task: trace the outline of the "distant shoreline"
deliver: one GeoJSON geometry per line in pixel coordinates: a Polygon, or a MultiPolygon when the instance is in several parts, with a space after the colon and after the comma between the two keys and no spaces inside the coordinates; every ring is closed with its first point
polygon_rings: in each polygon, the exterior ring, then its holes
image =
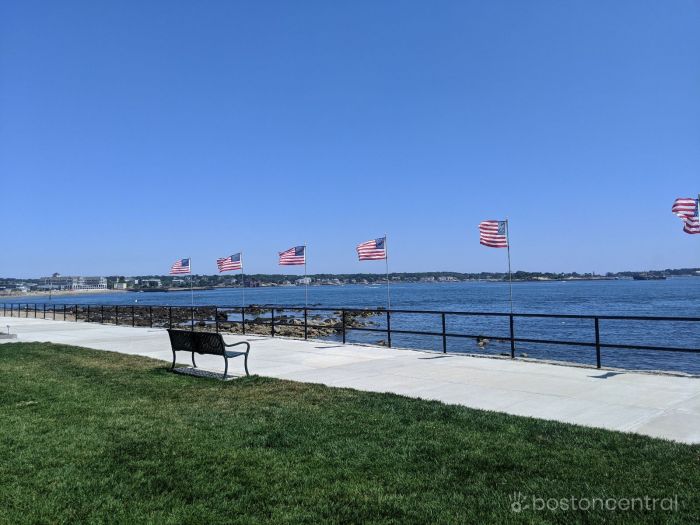
{"type": "Polygon", "coordinates": [[[44,296],[48,297],[49,295],[54,296],[70,296],[85,295],[106,294],[127,292],[130,290],[108,289],[90,289],[88,290],[55,290],[51,292],[47,291],[33,291],[17,293],[0,294],[0,297],[40,297],[44,296]]]}

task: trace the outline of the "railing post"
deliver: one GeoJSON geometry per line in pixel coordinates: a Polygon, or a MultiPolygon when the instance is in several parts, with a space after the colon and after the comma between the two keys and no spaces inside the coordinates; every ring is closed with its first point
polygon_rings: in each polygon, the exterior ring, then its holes
{"type": "Polygon", "coordinates": [[[388,348],[392,348],[391,333],[391,323],[390,312],[388,309],[386,312],[387,335],[387,344],[388,348]]]}
{"type": "Polygon", "coordinates": [[[169,306],[169,328],[172,329],[172,306],[169,306]]]}
{"type": "Polygon", "coordinates": [[[509,326],[510,338],[511,354],[511,358],[515,358],[515,351],[514,328],[514,317],[512,313],[509,316],[509,326]]]}
{"type": "Polygon", "coordinates": [[[306,306],[304,309],[304,339],[307,340],[308,338],[308,310],[306,306]]]}
{"type": "Polygon", "coordinates": [[[90,304],[88,304],[87,307],[87,322],[90,322],[90,304]]]}
{"type": "Polygon", "coordinates": [[[218,306],[215,306],[215,319],[216,333],[219,333],[219,325],[218,310],[218,306]]]}
{"type": "Polygon", "coordinates": [[[104,324],[104,305],[100,305],[100,314],[101,324],[104,324]]]}
{"type": "Polygon", "coordinates": [[[46,305],[47,304],[43,303],[43,319],[46,319],[46,305]]]}
{"type": "Polygon", "coordinates": [[[115,305],[115,325],[119,325],[119,306],[117,305],[115,305]]]}
{"type": "Polygon", "coordinates": [[[75,308],[75,322],[78,322],[78,306],[76,303],[75,308]]]}
{"type": "Polygon", "coordinates": [[[596,356],[596,365],[599,370],[601,367],[601,356],[600,339],[599,322],[599,318],[595,317],[594,321],[595,331],[596,356]]]}
{"type": "Polygon", "coordinates": [[[66,304],[64,304],[63,307],[63,320],[66,321],[66,304]]]}
{"type": "Polygon", "coordinates": [[[191,306],[191,331],[194,331],[194,308],[195,307],[191,306]]]}
{"type": "Polygon", "coordinates": [[[132,327],[136,326],[135,325],[135,309],[134,305],[131,306],[132,322],[132,327]]]}
{"type": "Polygon", "coordinates": [[[55,322],[56,318],[56,304],[52,305],[52,309],[53,319],[55,322]]]}
{"type": "Polygon", "coordinates": [[[341,312],[341,316],[342,336],[342,343],[346,345],[346,313],[344,309],[341,312]]]}
{"type": "Polygon", "coordinates": [[[442,333],[442,341],[443,353],[447,353],[447,347],[446,326],[446,316],[444,312],[441,313],[442,333]]]}
{"type": "Polygon", "coordinates": [[[34,307],[34,318],[37,318],[37,305],[35,302],[34,307]]]}
{"type": "Polygon", "coordinates": [[[151,329],[153,326],[153,317],[152,306],[149,306],[149,325],[151,329]]]}
{"type": "Polygon", "coordinates": [[[275,335],[275,316],[274,318],[275,311],[274,306],[271,310],[271,337],[274,337],[275,335]]]}
{"type": "Polygon", "coordinates": [[[246,334],[245,319],[245,306],[243,306],[241,307],[242,325],[242,334],[244,335],[246,334]]]}

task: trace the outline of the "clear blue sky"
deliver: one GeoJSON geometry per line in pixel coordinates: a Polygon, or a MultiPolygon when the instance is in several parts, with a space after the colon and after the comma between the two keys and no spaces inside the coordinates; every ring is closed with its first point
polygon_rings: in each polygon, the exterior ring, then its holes
{"type": "Polygon", "coordinates": [[[670,210],[674,198],[700,193],[700,1],[525,1],[183,2],[12,1],[0,3],[0,190],[3,222],[1,276],[165,273],[176,258],[191,255],[195,273],[216,273],[214,259],[243,249],[248,272],[277,272],[276,252],[308,241],[310,272],[383,271],[383,263],[358,263],[353,249],[357,243],[388,232],[392,271],[504,271],[506,251],[480,247],[476,226],[480,220],[510,217],[513,269],[580,272],[700,266],[700,236],[688,236],[670,210]]]}

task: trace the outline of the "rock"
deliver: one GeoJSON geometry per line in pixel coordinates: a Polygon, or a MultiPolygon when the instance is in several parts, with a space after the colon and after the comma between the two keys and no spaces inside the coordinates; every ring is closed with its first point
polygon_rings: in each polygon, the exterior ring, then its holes
{"type": "Polygon", "coordinates": [[[484,348],[489,344],[490,340],[487,338],[483,336],[477,336],[476,341],[477,346],[478,346],[483,349],[484,348]]]}

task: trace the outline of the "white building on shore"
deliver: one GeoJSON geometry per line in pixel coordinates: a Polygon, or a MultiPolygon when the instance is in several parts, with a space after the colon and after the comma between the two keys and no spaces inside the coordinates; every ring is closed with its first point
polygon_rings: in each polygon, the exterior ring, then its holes
{"type": "Polygon", "coordinates": [[[38,289],[67,290],[84,290],[107,289],[107,281],[106,277],[93,277],[71,276],[58,276],[54,277],[43,277],[44,284],[39,286],[38,289]]]}

